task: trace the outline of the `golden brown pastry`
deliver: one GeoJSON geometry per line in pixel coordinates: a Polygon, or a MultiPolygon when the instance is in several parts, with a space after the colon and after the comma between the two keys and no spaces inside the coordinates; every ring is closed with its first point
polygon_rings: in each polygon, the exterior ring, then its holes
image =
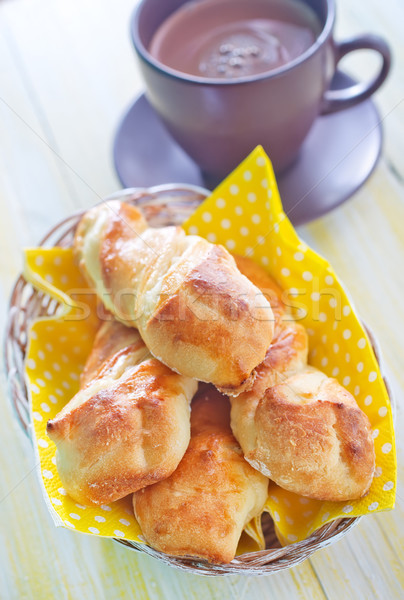
{"type": "Polygon", "coordinates": [[[257,445],[260,449],[260,464],[265,466],[264,472],[281,487],[302,495],[321,500],[340,501],[362,497],[368,490],[373,478],[375,463],[374,445],[368,418],[360,409],[352,395],[335,380],[308,366],[304,371],[267,390],[258,405],[255,416],[255,423],[257,434],[257,445]]]}
{"type": "Polygon", "coordinates": [[[99,504],[108,503],[123,497],[134,491],[167,477],[175,470],[189,443],[190,431],[189,404],[197,388],[197,382],[175,373],[156,359],[152,358],[136,330],[131,330],[112,320],[104,324],[97,337],[95,347],[87,365],[82,388],[52,421],[47,423],[47,433],[57,446],[56,458],[58,471],[64,487],[71,497],[82,504],[99,504]],[[112,355],[104,359],[108,353],[116,351],[112,355]]]}
{"type": "Polygon", "coordinates": [[[256,286],[239,272],[232,257],[222,246],[214,245],[197,236],[189,236],[179,227],[150,228],[138,210],[130,205],[116,201],[96,206],[83,216],[77,229],[74,246],[80,267],[96,290],[100,298],[118,320],[136,327],[153,355],[174,370],[184,375],[213,384],[230,395],[235,395],[252,386],[255,368],[264,358],[273,336],[273,315],[270,305],[256,286]]]}
{"type": "Polygon", "coordinates": [[[239,539],[245,525],[254,517],[261,514],[267,495],[268,479],[254,469],[244,460],[241,450],[230,429],[228,400],[211,386],[205,386],[192,402],[191,421],[191,440],[188,448],[176,471],[165,480],[136,492],[133,497],[134,511],[145,539],[153,547],[169,555],[194,557],[214,563],[229,563],[234,557],[239,539]]]}

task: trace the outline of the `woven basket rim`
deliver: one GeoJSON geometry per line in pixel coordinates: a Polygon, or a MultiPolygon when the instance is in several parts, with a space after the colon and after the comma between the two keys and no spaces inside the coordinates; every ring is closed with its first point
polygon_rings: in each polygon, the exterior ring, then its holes
{"type": "MultiPolygon", "coordinates": [[[[275,547],[252,553],[247,553],[237,557],[228,565],[215,565],[189,558],[168,556],[146,545],[121,539],[114,540],[133,550],[143,552],[179,569],[198,574],[212,576],[235,574],[258,575],[266,575],[292,567],[309,558],[314,552],[335,542],[343,536],[358,523],[361,517],[337,519],[323,526],[306,539],[283,547],[275,547]]],[[[54,314],[45,311],[55,309],[51,307],[53,301],[34,289],[21,274],[17,279],[10,298],[5,331],[4,352],[9,398],[16,418],[23,430],[32,440],[32,424],[29,417],[29,397],[25,386],[24,361],[28,339],[27,332],[32,320],[46,314],[54,314]],[[24,293],[28,293],[28,299],[23,301],[24,293]]],[[[105,198],[102,202],[118,199],[148,208],[161,209],[175,208],[175,215],[182,208],[187,207],[188,212],[205,199],[209,192],[203,188],[188,184],[168,184],[145,188],[130,188],[119,190],[105,198]],[[169,202],[163,203],[166,198],[170,198],[169,202]],[[177,198],[175,203],[171,198],[177,198]]],[[[81,210],[62,220],[49,230],[37,246],[62,246],[72,235],[80,218],[86,210],[81,210]]],[[[364,325],[370,340],[383,377],[394,413],[394,399],[383,371],[383,363],[379,345],[373,333],[364,325]]]]}

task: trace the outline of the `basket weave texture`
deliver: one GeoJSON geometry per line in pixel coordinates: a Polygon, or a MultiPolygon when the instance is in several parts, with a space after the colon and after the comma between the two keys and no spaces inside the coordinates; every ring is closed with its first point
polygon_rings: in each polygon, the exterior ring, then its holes
{"type": "MultiPolygon", "coordinates": [[[[184,558],[172,557],[155,550],[147,545],[125,540],[115,540],[127,547],[150,555],[172,566],[197,574],[212,576],[231,574],[266,575],[294,566],[303,561],[316,551],[333,543],[343,536],[358,522],[360,518],[347,518],[337,519],[314,532],[310,537],[300,542],[281,547],[276,537],[272,521],[268,515],[264,514],[263,521],[266,549],[259,552],[247,553],[237,557],[228,565],[211,565],[205,562],[184,558]]],[[[10,301],[5,343],[5,357],[10,399],[17,418],[25,433],[30,434],[30,419],[28,395],[25,382],[24,363],[28,340],[29,327],[33,321],[40,317],[54,315],[58,307],[57,303],[48,296],[34,289],[21,275],[15,284],[10,301]]],[[[117,199],[128,202],[140,207],[151,226],[179,225],[184,222],[204,199],[208,193],[203,189],[185,185],[166,185],[146,190],[138,189],[123,190],[106,199],[117,199]]],[[[39,244],[45,247],[71,247],[75,229],[83,213],[78,213],[57,224],[39,244]]],[[[373,337],[369,335],[377,358],[380,364],[379,352],[373,337]]]]}

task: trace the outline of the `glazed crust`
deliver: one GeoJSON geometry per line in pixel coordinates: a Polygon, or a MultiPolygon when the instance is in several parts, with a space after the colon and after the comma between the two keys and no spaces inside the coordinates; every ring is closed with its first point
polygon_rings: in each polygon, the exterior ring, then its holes
{"type": "Polygon", "coordinates": [[[175,371],[201,381],[210,382],[232,396],[251,387],[254,379],[254,369],[264,358],[273,336],[274,318],[270,305],[258,288],[239,272],[231,255],[221,246],[216,246],[197,236],[188,236],[178,227],[149,228],[137,208],[117,201],[95,207],[84,215],[76,232],[74,248],[80,267],[97,291],[105,306],[122,322],[136,327],[153,355],[175,371]]]}
{"type": "Polygon", "coordinates": [[[352,395],[335,380],[312,368],[308,368],[302,372],[291,377],[285,382],[269,388],[259,402],[255,416],[255,423],[257,431],[257,445],[260,449],[260,461],[267,466],[267,475],[282,487],[296,493],[321,500],[340,501],[359,498],[367,492],[372,482],[375,464],[374,446],[369,420],[358,406],[352,395]]]}
{"type": "Polygon", "coordinates": [[[177,374],[151,356],[136,330],[129,331],[120,323],[112,322],[104,324],[97,338],[93,352],[88,361],[82,388],[52,421],[47,423],[47,433],[57,446],[57,468],[64,487],[71,497],[82,504],[102,504],[114,501],[170,475],[174,471],[186,450],[190,435],[189,405],[198,385],[195,381],[177,374]],[[114,352],[112,356],[104,357],[110,352],[114,352]],[[133,343],[125,345],[130,339],[133,343]]]}
{"type": "Polygon", "coordinates": [[[244,526],[254,517],[261,514],[267,495],[268,479],[251,467],[244,459],[239,445],[232,434],[229,419],[229,401],[210,385],[196,396],[192,404],[191,421],[191,440],[187,451],[175,472],[167,479],[137,492],[133,497],[134,512],[146,541],[153,547],[169,555],[194,557],[216,563],[228,563],[234,558],[238,542],[244,526]]]}

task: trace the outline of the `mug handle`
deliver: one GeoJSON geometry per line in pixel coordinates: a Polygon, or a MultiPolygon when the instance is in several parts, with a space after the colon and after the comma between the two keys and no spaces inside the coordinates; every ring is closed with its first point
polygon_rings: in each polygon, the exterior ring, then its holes
{"type": "Polygon", "coordinates": [[[327,90],[324,95],[321,110],[321,114],[329,114],[355,105],[371,96],[381,85],[385,80],[389,72],[391,64],[391,51],[384,39],[376,35],[370,34],[361,35],[341,42],[335,42],[335,63],[337,67],[339,61],[347,54],[353,51],[367,49],[374,50],[381,54],[382,58],[382,64],[378,74],[368,82],[358,83],[343,89],[335,90],[327,90]]]}

